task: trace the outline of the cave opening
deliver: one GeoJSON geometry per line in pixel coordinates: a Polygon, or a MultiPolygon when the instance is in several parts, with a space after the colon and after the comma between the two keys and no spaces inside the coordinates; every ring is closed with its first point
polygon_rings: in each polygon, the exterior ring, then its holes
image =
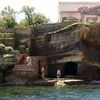
{"type": "Polygon", "coordinates": [[[66,62],[64,65],[64,76],[69,75],[77,75],[78,64],[74,62],[66,62]]]}

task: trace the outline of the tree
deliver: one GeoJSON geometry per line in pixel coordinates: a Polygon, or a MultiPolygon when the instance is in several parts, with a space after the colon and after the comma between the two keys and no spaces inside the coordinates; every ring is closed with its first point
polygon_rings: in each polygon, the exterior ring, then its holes
{"type": "Polygon", "coordinates": [[[25,16],[26,16],[24,20],[23,19],[19,25],[23,25],[25,28],[25,24],[27,26],[28,23],[28,26],[35,26],[49,23],[50,20],[43,15],[39,13],[35,13],[34,10],[34,8],[33,7],[25,6],[24,6],[22,10],[23,13],[24,11],[25,16]]]}
{"type": "Polygon", "coordinates": [[[24,12],[26,21],[28,22],[28,25],[33,25],[33,21],[32,16],[34,13],[34,8],[33,7],[25,6],[23,7],[21,12],[24,12]]]}
{"type": "Polygon", "coordinates": [[[20,28],[24,28],[28,27],[28,23],[26,19],[22,19],[18,25],[17,27],[20,28]]]}
{"type": "Polygon", "coordinates": [[[39,13],[34,13],[32,17],[34,25],[35,26],[42,25],[40,24],[45,24],[49,23],[50,20],[43,15],[39,13]]]}
{"type": "Polygon", "coordinates": [[[16,26],[15,13],[14,9],[9,6],[5,7],[1,12],[1,18],[0,18],[2,22],[1,26],[5,28],[14,28],[16,26]]]}
{"type": "Polygon", "coordinates": [[[0,15],[0,28],[4,28],[4,22],[2,17],[0,15]]]}

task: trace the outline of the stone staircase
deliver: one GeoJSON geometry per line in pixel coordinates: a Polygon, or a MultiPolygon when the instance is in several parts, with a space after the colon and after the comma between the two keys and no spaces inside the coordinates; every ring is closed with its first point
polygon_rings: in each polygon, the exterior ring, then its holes
{"type": "Polygon", "coordinates": [[[21,64],[19,65],[15,65],[14,69],[12,70],[15,71],[31,71],[35,70],[34,67],[30,66],[28,66],[25,64],[21,64]]]}
{"type": "Polygon", "coordinates": [[[29,81],[32,81],[37,78],[37,72],[35,68],[30,66],[28,66],[24,64],[19,64],[21,65],[15,65],[15,66],[12,71],[11,73],[7,78],[8,81],[12,81],[13,84],[25,84],[29,81]]]}

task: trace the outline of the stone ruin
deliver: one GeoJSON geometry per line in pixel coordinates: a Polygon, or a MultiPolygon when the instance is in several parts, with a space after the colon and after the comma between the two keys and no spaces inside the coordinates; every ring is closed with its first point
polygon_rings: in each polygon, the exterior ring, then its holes
{"type": "MultiPolygon", "coordinates": [[[[88,24],[80,23],[82,24],[76,23],[73,24],[68,26],[56,31],[51,32],[47,32],[34,36],[33,40],[35,40],[35,53],[33,52],[31,52],[31,55],[46,56],[48,57],[48,77],[56,77],[56,72],[59,67],[62,73],[62,77],[72,76],[76,76],[83,79],[88,80],[99,80],[100,78],[100,57],[99,53],[100,49],[100,28],[100,24],[93,24],[95,23],[88,24]]],[[[32,50],[32,44],[31,46],[31,50],[32,50]]]]}
{"type": "MultiPolygon", "coordinates": [[[[86,80],[100,80],[100,57],[99,53],[100,49],[100,28],[100,24],[85,24],[81,23],[81,25],[78,21],[78,23],[71,24],[73,23],[64,23],[40,26],[35,28],[32,28],[28,29],[29,34],[30,33],[28,37],[28,32],[26,38],[23,39],[27,39],[26,43],[29,42],[30,44],[30,56],[32,56],[34,58],[33,63],[34,63],[33,67],[29,67],[25,65],[16,65],[12,73],[8,78],[10,80],[15,80],[19,83],[20,82],[18,81],[23,79],[22,83],[24,83],[24,84],[35,79],[38,79],[40,76],[40,70],[41,68],[40,63],[45,64],[45,69],[46,77],[53,78],[55,78],[57,70],[60,69],[62,74],[62,77],[67,77],[72,76],[86,80]],[[15,79],[16,76],[17,79],[15,79]]],[[[18,33],[17,31],[16,35],[17,37],[17,33],[18,33]]]]}

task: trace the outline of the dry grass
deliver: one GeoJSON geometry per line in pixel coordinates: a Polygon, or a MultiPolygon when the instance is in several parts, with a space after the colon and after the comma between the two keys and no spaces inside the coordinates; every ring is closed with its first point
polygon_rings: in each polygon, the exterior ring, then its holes
{"type": "Polygon", "coordinates": [[[92,23],[89,25],[83,25],[79,28],[77,33],[79,37],[83,40],[85,40],[92,43],[96,44],[100,44],[100,23],[92,23]]]}

